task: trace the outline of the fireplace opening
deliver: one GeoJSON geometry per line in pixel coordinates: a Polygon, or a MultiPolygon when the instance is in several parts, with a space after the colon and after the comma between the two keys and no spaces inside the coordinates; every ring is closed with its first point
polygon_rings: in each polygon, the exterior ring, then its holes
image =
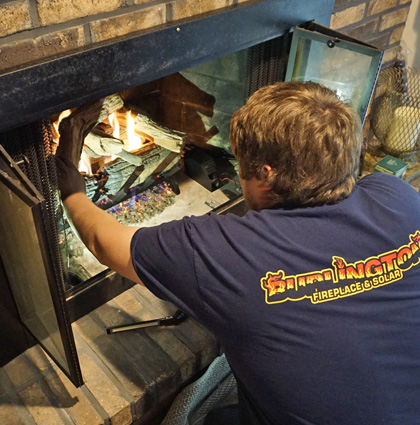
{"type": "MultiPolygon", "coordinates": [[[[61,150],[76,163],[86,182],[87,196],[97,205],[126,225],[152,226],[188,215],[198,215],[236,205],[240,214],[246,211],[239,182],[237,162],[232,154],[229,139],[230,118],[235,111],[244,104],[247,97],[260,86],[284,79],[292,34],[288,33],[278,38],[201,64],[153,81],[106,97],[102,103],[97,124],[84,139],[82,147],[77,146],[77,141],[70,146],[60,146],[60,125],[63,119],[75,124],[93,109],[99,107],[96,103],[77,109],[63,111],[50,117],[53,152],[61,150]]],[[[90,280],[106,270],[84,246],[64,209],[60,207],[58,215],[58,242],[67,274],[65,288],[73,293],[89,284],[90,280]]]]}
{"type": "MultiPolygon", "coordinates": [[[[237,163],[232,154],[229,139],[229,129],[231,114],[244,104],[248,96],[263,85],[284,80],[292,35],[288,30],[284,35],[125,90],[120,91],[77,108],[71,108],[48,116],[44,119],[1,134],[1,143],[44,197],[48,205],[45,229],[48,241],[48,255],[55,268],[55,273],[64,290],[63,297],[74,306],[74,320],[116,294],[107,292],[102,299],[100,290],[86,302],[76,298],[95,287],[99,287],[110,278],[109,270],[97,261],[80,240],[60,201],[57,190],[54,159],[57,150],[64,149],[66,153],[78,166],[85,179],[88,197],[101,208],[113,215],[121,222],[128,225],[152,226],[188,215],[200,215],[211,211],[244,214],[246,210],[239,183],[237,163]],[[75,138],[70,146],[60,146],[60,124],[68,120],[74,126],[101,103],[97,125],[81,140],[75,138]]],[[[119,277],[117,285],[121,291],[131,284],[119,277]]]]}

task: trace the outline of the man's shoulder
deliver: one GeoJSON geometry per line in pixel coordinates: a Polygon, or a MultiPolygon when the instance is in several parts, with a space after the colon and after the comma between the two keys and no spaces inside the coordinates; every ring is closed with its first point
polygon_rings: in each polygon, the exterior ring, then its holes
{"type": "Polygon", "coordinates": [[[245,220],[245,217],[248,217],[248,213],[244,216],[239,216],[231,213],[223,214],[218,214],[214,212],[210,212],[200,216],[196,216],[184,217],[182,221],[184,225],[191,228],[204,226],[209,230],[212,226],[216,227],[233,226],[238,225],[245,220]]]}
{"type": "Polygon", "coordinates": [[[408,183],[402,179],[390,174],[379,172],[375,173],[369,174],[360,179],[357,183],[357,187],[359,187],[370,190],[382,189],[387,188],[391,190],[397,190],[395,189],[406,191],[413,194],[417,191],[408,183]]]}

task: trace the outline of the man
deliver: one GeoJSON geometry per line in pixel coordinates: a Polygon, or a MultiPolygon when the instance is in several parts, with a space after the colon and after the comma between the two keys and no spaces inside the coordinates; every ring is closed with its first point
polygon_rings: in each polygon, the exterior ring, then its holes
{"type": "Polygon", "coordinates": [[[261,89],[231,118],[231,148],[238,161],[243,192],[251,210],[244,217],[208,215],[183,219],[152,228],[137,229],[123,226],[91,203],[83,193],[83,183],[75,169],[58,162],[63,199],[85,243],[101,262],[138,283],[142,282],[157,296],[172,302],[214,332],[225,352],[238,384],[243,423],[302,425],[414,425],[420,422],[420,283],[419,249],[420,233],[420,201],[418,193],[402,180],[378,172],[358,180],[362,136],[358,118],[350,108],[339,101],[331,91],[315,83],[277,83],[261,89]]]}

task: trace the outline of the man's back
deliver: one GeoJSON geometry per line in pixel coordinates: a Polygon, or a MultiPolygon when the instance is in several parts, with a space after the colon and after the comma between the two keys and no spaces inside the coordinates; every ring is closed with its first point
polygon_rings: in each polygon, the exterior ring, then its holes
{"type": "Polygon", "coordinates": [[[406,184],[392,177],[380,174],[363,178],[350,197],[334,205],[291,209],[275,209],[249,213],[243,218],[212,215],[170,223],[159,228],[143,229],[137,232],[132,242],[133,263],[141,279],[155,294],[175,303],[188,314],[195,317],[215,333],[224,349],[247,403],[263,424],[349,425],[362,424],[417,424],[420,417],[420,273],[420,196],[406,184]]]}

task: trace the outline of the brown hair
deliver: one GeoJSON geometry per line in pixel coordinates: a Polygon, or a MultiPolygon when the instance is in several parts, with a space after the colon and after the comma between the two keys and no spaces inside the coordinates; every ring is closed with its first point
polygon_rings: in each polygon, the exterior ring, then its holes
{"type": "Polygon", "coordinates": [[[362,136],[360,120],[355,112],[348,106],[339,100],[332,91],[315,83],[283,82],[261,88],[250,97],[246,104],[234,114],[231,121],[230,136],[233,152],[240,166],[240,176],[244,179],[255,177],[262,179],[264,166],[267,163],[274,171],[274,177],[268,182],[271,186],[269,197],[271,205],[294,206],[332,204],[348,196],[352,191],[358,178],[362,136]]]}

